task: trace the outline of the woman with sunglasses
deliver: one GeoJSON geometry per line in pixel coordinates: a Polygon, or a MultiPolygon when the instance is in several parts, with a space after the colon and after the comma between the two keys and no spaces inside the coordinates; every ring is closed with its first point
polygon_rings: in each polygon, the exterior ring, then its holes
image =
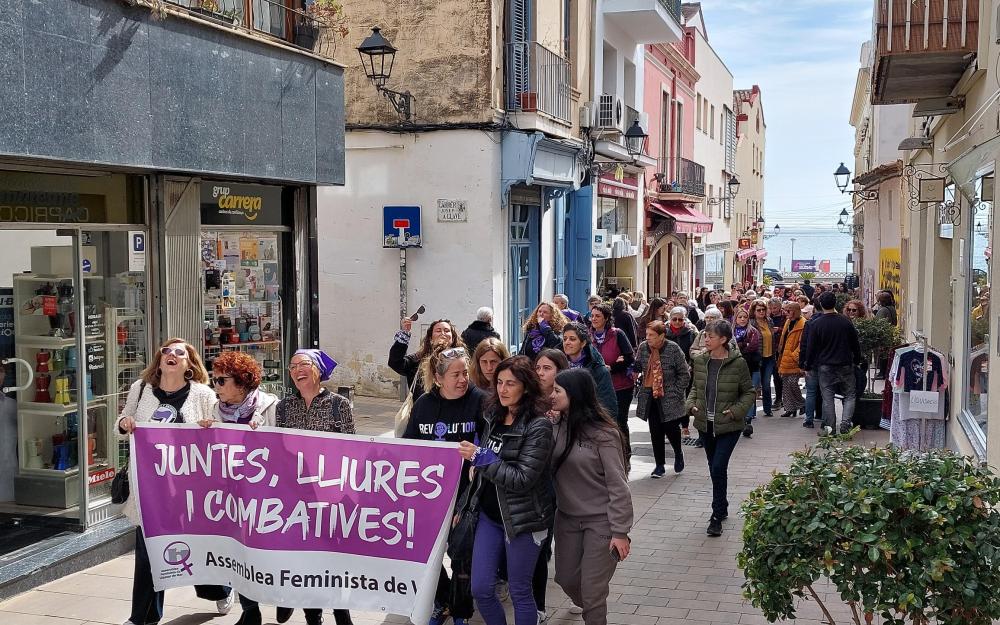
{"type": "MultiPolygon", "coordinates": [[[[868,315],[864,303],[860,300],[855,299],[845,302],[843,312],[855,324],[860,319],[866,319],[868,315]]],[[[865,362],[855,367],[856,397],[861,398],[867,387],[868,378],[869,362],[865,362]]]]}
{"type": "MultiPolygon", "coordinates": [[[[296,393],[279,401],[277,408],[276,427],[348,434],[355,434],[355,426],[352,408],[349,400],[322,387],[321,383],[329,379],[337,363],[328,355],[320,349],[300,349],[293,354],[288,367],[296,393]]],[[[304,609],[306,625],[319,625],[323,623],[322,608],[304,609]]],[[[349,610],[339,609],[333,611],[336,625],[353,625],[349,610]]],[[[293,608],[277,608],[277,621],[282,624],[292,616],[293,608]]]]}
{"type": "MultiPolygon", "coordinates": [[[[462,441],[475,442],[477,433],[483,430],[482,409],[487,394],[469,382],[469,357],[464,347],[447,348],[439,345],[422,363],[423,387],[429,390],[415,402],[403,438],[457,443],[462,441]]],[[[429,625],[442,625],[450,616],[456,625],[466,625],[473,614],[473,602],[471,592],[471,552],[464,558],[451,558],[452,578],[443,567],[439,576],[434,608],[429,625]]],[[[461,498],[469,483],[469,473],[467,465],[462,472],[457,498],[461,498]]]]}
{"type": "Polygon", "coordinates": [[[424,393],[419,373],[420,363],[429,355],[436,345],[444,345],[448,347],[464,346],[457,330],[450,320],[440,319],[431,323],[427,330],[418,350],[412,354],[407,354],[408,347],[411,339],[411,332],[414,321],[409,318],[403,318],[400,323],[400,330],[396,332],[393,344],[390,349],[388,359],[388,365],[393,371],[406,378],[408,387],[413,389],[413,397],[414,401],[424,393]]]}
{"type": "MultiPolygon", "coordinates": [[[[763,403],[763,413],[765,417],[773,417],[772,395],[771,382],[775,370],[776,336],[768,314],[769,308],[767,299],[756,299],[750,305],[750,323],[760,336],[760,360],[758,372],[752,373],[752,380],[754,384],[761,392],[763,403]]],[[[756,404],[751,410],[756,413],[756,404]]]]}
{"type": "MultiPolygon", "coordinates": [[[[262,426],[275,426],[276,414],[279,401],[277,397],[259,389],[262,378],[262,368],[255,358],[245,353],[230,350],[225,351],[212,362],[212,382],[219,399],[215,411],[215,422],[247,425],[252,429],[262,426]]],[[[239,594],[239,603],[243,611],[236,625],[261,625],[262,617],[258,602],[239,594]]],[[[212,422],[203,423],[202,426],[210,426],[212,422]]]]}
{"type": "Polygon", "coordinates": [[[486,393],[490,393],[495,385],[495,370],[498,364],[510,356],[509,350],[500,339],[491,337],[480,341],[474,352],[470,366],[470,379],[475,386],[486,393]]]}
{"type": "MultiPolygon", "coordinates": [[[[133,432],[137,423],[195,423],[211,421],[215,413],[216,393],[207,385],[208,375],[195,348],[180,338],[171,338],[162,344],[155,357],[129,389],[125,405],[117,422],[118,434],[125,437],[133,432]]],[[[145,545],[134,495],[126,500],[123,512],[136,527],[135,556],[131,614],[125,625],[154,625],[163,618],[164,591],[154,590],[149,558],[145,545]]],[[[218,614],[228,614],[233,604],[234,598],[230,588],[222,586],[195,586],[199,598],[215,601],[218,614]]],[[[130,491],[136,493],[136,486],[132,483],[130,491]]]]}

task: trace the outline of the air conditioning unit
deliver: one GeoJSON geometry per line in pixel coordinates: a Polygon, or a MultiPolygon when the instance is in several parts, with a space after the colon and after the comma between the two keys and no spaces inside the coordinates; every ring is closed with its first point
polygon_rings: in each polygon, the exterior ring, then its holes
{"type": "Polygon", "coordinates": [[[615,130],[625,133],[624,120],[625,105],[622,99],[612,94],[601,94],[597,114],[597,121],[596,125],[598,129],[611,131],[615,130]]]}
{"type": "Polygon", "coordinates": [[[588,129],[592,127],[594,119],[593,102],[588,101],[582,104],[579,110],[579,125],[581,128],[588,129]]]}

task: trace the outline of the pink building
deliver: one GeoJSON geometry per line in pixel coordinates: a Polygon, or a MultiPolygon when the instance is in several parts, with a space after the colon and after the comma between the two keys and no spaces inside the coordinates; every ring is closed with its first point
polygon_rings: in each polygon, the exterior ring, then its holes
{"type": "Polygon", "coordinates": [[[700,285],[694,276],[702,275],[692,267],[694,246],[712,229],[712,220],[700,211],[706,195],[705,168],[693,160],[695,133],[696,85],[700,77],[695,69],[695,30],[686,26],[684,38],[676,44],[653,44],[646,46],[645,57],[644,109],[648,115],[648,154],[657,159],[657,166],[648,168],[646,176],[645,236],[643,252],[646,263],[646,289],[649,298],[659,295],[668,296],[675,290],[691,291],[700,285]]]}

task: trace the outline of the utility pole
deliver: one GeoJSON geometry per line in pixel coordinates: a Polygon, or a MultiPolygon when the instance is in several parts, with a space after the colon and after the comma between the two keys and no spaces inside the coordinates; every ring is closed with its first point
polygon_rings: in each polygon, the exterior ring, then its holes
{"type": "Polygon", "coordinates": [[[795,257],[794,252],[794,248],[796,239],[794,237],[790,239],[791,243],[791,250],[790,267],[790,271],[794,271],[794,259],[795,257]]]}

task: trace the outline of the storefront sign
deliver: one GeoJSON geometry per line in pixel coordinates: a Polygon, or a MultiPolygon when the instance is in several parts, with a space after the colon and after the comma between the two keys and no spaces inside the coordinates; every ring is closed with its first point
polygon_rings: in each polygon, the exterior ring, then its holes
{"type": "Polygon", "coordinates": [[[437,199],[437,222],[468,222],[468,215],[467,202],[463,200],[455,200],[437,199]]]}
{"type": "Polygon", "coordinates": [[[738,249],[743,250],[750,249],[752,246],[751,239],[747,237],[738,239],[738,249]]]}
{"type": "Polygon", "coordinates": [[[592,254],[592,258],[600,258],[602,259],[610,257],[610,247],[608,243],[608,229],[596,229],[593,231],[592,254]]]}
{"type": "Polygon", "coordinates": [[[634,200],[637,198],[637,190],[628,188],[616,184],[604,182],[600,182],[598,185],[598,196],[611,197],[634,200]]]}
{"type": "Polygon", "coordinates": [[[238,226],[257,225],[270,226],[283,224],[282,215],[282,187],[241,184],[222,182],[202,181],[201,186],[201,224],[206,225],[233,225],[238,226]]]}
{"type": "Polygon", "coordinates": [[[113,468],[100,469],[102,470],[91,471],[88,476],[88,485],[92,486],[112,480],[116,474],[116,470],[113,468]]]}
{"type": "Polygon", "coordinates": [[[419,441],[402,441],[306,431],[224,425],[212,426],[147,424],[136,429],[130,451],[135,490],[154,585],[157,590],[200,584],[226,584],[242,595],[266,604],[351,609],[405,615],[418,624],[429,618],[463,464],[455,444],[419,441]]]}
{"type": "Polygon", "coordinates": [[[881,248],[879,257],[880,261],[879,267],[879,288],[892,292],[897,302],[900,302],[901,286],[901,257],[900,248],[881,248]]]}
{"type": "Polygon", "coordinates": [[[38,191],[8,190],[0,190],[0,222],[31,223],[104,223],[108,220],[104,195],[38,191]]]}
{"type": "Polygon", "coordinates": [[[128,231],[128,237],[129,245],[128,262],[129,272],[140,272],[145,271],[146,257],[146,234],[142,231],[128,231]]]}

